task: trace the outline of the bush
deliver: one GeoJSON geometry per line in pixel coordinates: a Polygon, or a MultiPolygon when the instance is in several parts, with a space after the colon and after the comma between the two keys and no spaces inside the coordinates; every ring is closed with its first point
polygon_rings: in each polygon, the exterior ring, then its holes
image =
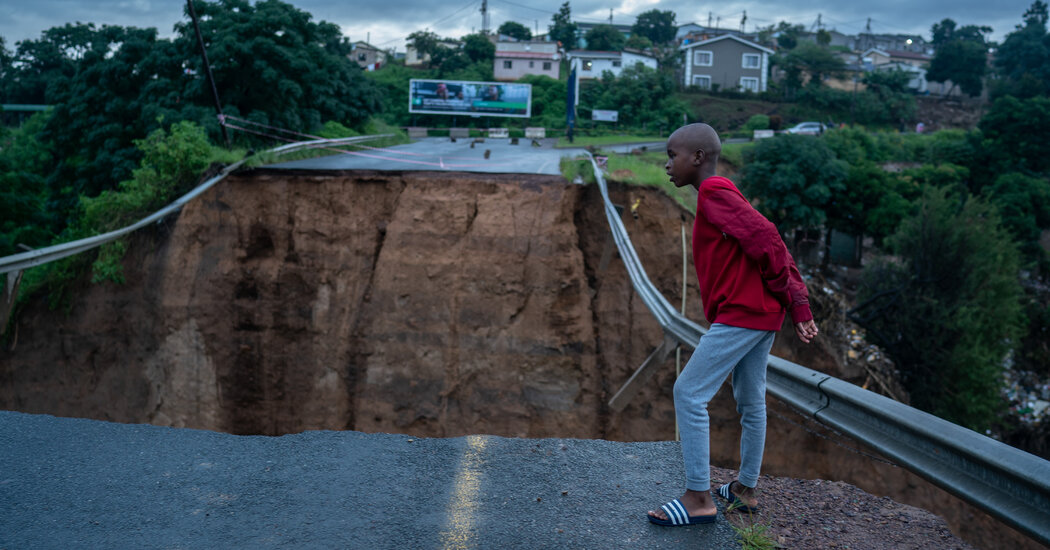
{"type": "Polygon", "coordinates": [[[875,263],[866,270],[860,305],[851,314],[894,358],[913,405],[941,417],[979,431],[989,428],[1003,407],[1000,391],[1004,361],[1023,335],[1025,323],[1021,304],[1022,290],[1017,280],[1018,252],[1008,233],[1003,229],[993,206],[981,199],[953,197],[947,190],[926,186],[916,214],[906,219],[890,241],[901,263],[875,263]]]}
{"type": "Polygon", "coordinates": [[[753,133],[754,130],[762,130],[770,128],[770,117],[763,114],[755,114],[757,115],[752,115],[744,125],[742,129],[748,133],[753,133]]]}

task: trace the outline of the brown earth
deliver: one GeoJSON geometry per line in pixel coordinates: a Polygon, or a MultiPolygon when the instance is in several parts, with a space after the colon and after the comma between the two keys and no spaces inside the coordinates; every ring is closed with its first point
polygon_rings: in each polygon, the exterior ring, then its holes
{"type": "MultiPolygon", "coordinates": [[[[662,338],[661,330],[631,288],[623,266],[614,255],[597,187],[572,185],[555,176],[391,172],[299,173],[258,170],[233,176],[184,207],[175,223],[135,237],[124,263],[127,285],[80,283],[69,315],[48,311],[41,296],[19,312],[11,345],[0,352],[0,407],[28,412],[268,435],[316,429],[347,429],[441,437],[478,433],[520,437],[569,437],[637,441],[673,439],[674,421],[671,392],[675,374],[669,362],[622,413],[611,412],[606,403],[662,338]]],[[[980,548],[1035,547],[1030,541],[906,471],[886,463],[772,400],[764,472],[772,476],[836,480],[943,515],[956,533],[980,548]]],[[[623,220],[651,280],[674,305],[682,300],[682,229],[691,225],[691,215],[655,189],[613,186],[614,203],[640,206],[623,220]]],[[[826,336],[811,346],[800,346],[788,331],[780,336],[773,352],[797,363],[863,384],[878,382],[878,373],[851,356],[842,308],[815,278],[809,286],[826,336]]],[[[724,467],[737,464],[738,421],[730,394],[725,387],[712,404],[712,461],[724,467]]],[[[820,500],[785,501],[772,527],[802,532],[790,514],[820,516],[820,500]]],[[[694,273],[688,268],[689,316],[701,321],[694,273]]],[[[811,540],[780,533],[792,548],[823,548],[811,540]]],[[[947,548],[941,532],[930,530],[927,548],[947,548]]],[[[855,544],[852,548],[886,548],[884,538],[876,545],[855,544]]],[[[808,490],[819,495],[825,489],[811,483],[808,490]]]]}

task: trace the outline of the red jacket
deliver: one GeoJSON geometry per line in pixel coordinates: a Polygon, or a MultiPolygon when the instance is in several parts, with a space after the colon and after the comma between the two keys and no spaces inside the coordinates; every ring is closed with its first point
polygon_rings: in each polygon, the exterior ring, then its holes
{"type": "Polygon", "coordinates": [[[713,176],[701,182],[693,231],[693,254],[705,316],[711,322],[752,329],[777,331],[781,328],[785,314],[789,310],[795,324],[813,319],[808,300],[808,291],[794,262],[775,226],[754,209],[732,182],[725,177],[713,176]]]}

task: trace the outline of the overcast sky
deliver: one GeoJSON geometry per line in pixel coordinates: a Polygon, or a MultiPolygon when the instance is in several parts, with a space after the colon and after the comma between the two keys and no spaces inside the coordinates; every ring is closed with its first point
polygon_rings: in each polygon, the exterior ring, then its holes
{"type": "MultiPolygon", "coordinates": [[[[654,9],[674,11],[678,25],[693,22],[706,25],[709,19],[724,28],[739,28],[745,11],[747,16],[745,26],[748,31],[782,21],[814,27],[819,17],[825,28],[849,34],[863,33],[869,19],[871,32],[919,34],[929,39],[931,25],[947,17],[962,25],[975,24],[992,26],[991,39],[999,41],[1018,24],[1033,0],[885,0],[878,2],[844,2],[840,0],[732,0],[708,4],[683,0],[570,0],[573,17],[577,21],[608,22],[611,13],[613,23],[632,24],[639,13],[654,9]]],[[[443,2],[428,0],[285,0],[321,20],[337,23],[351,40],[369,40],[376,46],[404,51],[406,35],[417,30],[428,29],[443,36],[458,37],[482,28],[481,0],[454,0],[443,2]]],[[[18,40],[37,37],[47,28],[77,21],[140,27],[157,27],[162,36],[171,36],[173,25],[181,19],[185,2],[179,0],[0,0],[0,33],[10,50],[18,40]]],[[[515,20],[543,34],[562,2],[557,0],[487,0],[491,27],[496,28],[506,20],[515,20]]]]}

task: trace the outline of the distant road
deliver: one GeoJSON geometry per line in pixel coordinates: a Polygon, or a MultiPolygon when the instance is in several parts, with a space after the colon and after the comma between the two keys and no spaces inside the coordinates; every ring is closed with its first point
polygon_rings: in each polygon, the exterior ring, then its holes
{"type": "Polygon", "coordinates": [[[741,548],[730,525],[721,514],[716,524],[666,529],[649,524],[644,512],[680,495],[684,478],[678,442],[619,443],[601,440],[531,439],[473,436],[448,439],[424,439],[401,435],[314,431],[280,437],[238,436],[206,431],[122,424],[0,411],[0,548],[11,550],[45,548],[320,548],[401,549],[680,548],[728,549],[741,548]]]}
{"type": "Polygon", "coordinates": [[[561,157],[581,154],[584,149],[556,149],[551,146],[554,140],[543,140],[541,147],[532,146],[531,140],[522,138],[517,145],[512,145],[510,138],[485,139],[477,144],[471,139],[458,139],[454,142],[447,138],[424,138],[413,143],[381,149],[366,149],[351,147],[350,153],[335,153],[329,156],[275,164],[269,168],[320,170],[427,170],[506,173],[549,174],[560,175],[559,162],[561,157]]]}

